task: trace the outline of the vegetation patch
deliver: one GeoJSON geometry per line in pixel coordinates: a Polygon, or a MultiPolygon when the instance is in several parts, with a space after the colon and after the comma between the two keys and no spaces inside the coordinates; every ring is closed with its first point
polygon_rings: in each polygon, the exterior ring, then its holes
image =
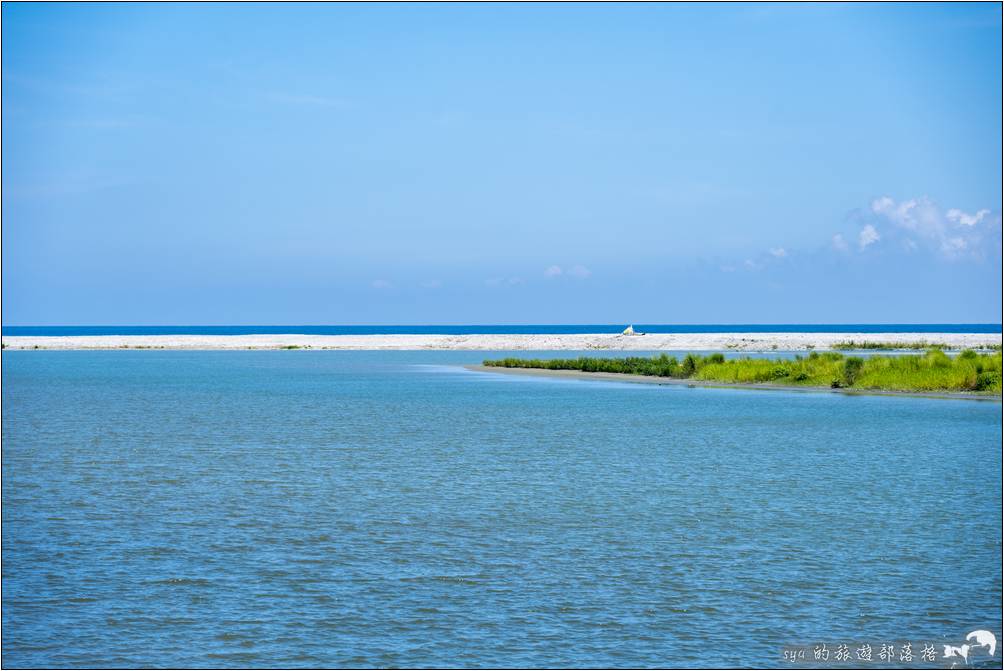
{"type": "Polygon", "coordinates": [[[966,349],[953,358],[935,347],[920,355],[848,357],[838,352],[812,352],[806,356],[799,355],[791,359],[736,358],[728,360],[720,353],[704,356],[689,354],[681,360],[664,354],[653,357],[550,359],[532,359],[510,358],[483,361],[485,366],[494,367],[615,373],[730,383],[754,383],[798,386],[917,392],[968,392],[1000,395],[1002,387],[1002,357],[1000,352],[988,354],[966,349]]]}
{"type": "MultiPolygon", "coordinates": [[[[951,350],[959,348],[943,343],[935,343],[923,341],[907,342],[880,342],[847,340],[833,343],[832,349],[841,351],[862,350],[926,350],[930,349],[951,350]]],[[[1001,345],[988,344],[974,348],[983,351],[1001,351],[1001,345]]]]}

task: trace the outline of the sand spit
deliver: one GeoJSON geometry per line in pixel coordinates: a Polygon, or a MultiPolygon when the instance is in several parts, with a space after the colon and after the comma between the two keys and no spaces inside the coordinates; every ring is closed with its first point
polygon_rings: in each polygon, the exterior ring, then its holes
{"type": "Polygon", "coordinates": [[[849,341],[910,344],[918,342],[935,343],[955,349],[1001,346],[1002,334],[922,333],[698,333],[694,334],[656,334],[636,335],[606,334],[550,334],[382,335],[206,335],[118,336],[3,336],[4,349],[87,350],[122,349],[219,350],[276,349],[391,350],[471,350],[504,351],[591,350],[629,351],[698,351],[702,350],[771,351],[828,350],[836,343],[849,341]]]}

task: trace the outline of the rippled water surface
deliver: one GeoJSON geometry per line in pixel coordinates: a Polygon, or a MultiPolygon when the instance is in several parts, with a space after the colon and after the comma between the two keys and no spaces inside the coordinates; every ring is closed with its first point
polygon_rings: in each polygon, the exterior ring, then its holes
{"type": "Polygon", "coordinates": [[[777,666],[785,644],[893,641],[956,643],[972,628],[999,630],[1001,601],[1001,407],[1000,403],[648,386],[473,373],[458,367],[492,354],[459,352],[3,352],[3,666],[777,666]]]}

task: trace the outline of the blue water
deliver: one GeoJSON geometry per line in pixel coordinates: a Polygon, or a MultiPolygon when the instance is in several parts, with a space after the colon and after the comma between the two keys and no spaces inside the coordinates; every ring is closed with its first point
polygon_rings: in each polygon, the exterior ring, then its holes
{"type": "MultiPolygon", "coordinates": [[[[580,324],[576,325],[242,325],[100,326],[3,326],[1,335],[14,336],[147,335],[237,335],[260,334],[346,335],[390,334],[436,334],[453,335],[476,334],[549,334],[620,333],[627,324],[580,324]]],[[[777,333],[801,332],[808,333],[999,333],[1003,330],[1001,324],[746,324],[700,325],[634,324],[638,331],[653,333],[745,333],[754,332],[777,333]]]]}
{"type": "Polygon", "coordinates": [[[6,352],[2,353],[3,667],[162,666],[646,667],[781,666],[784,645],[820,643],[875,646],[888,641],[955,646],[974,627],[1001,633],[1001,404],[989,402],[651,386],[474,373],[458,367],[498,353],[292,351],[192,352],[6,352]]]}

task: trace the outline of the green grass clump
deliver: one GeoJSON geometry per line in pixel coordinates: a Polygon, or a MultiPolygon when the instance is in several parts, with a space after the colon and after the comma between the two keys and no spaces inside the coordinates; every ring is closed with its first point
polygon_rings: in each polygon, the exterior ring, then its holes
{"type": "Polygon", "coordinates": [[[934,343],[923,341],[907,342],[903,343],[891,342],[882,342],[860,341],[849,340],[833,343],[832,349],[845,351],[854,350],[926,350],[932,348],[937,348],[943,350],[952,349],[949,345],[942,343],[934,343]]]}
{"type": "Polygon", "coordinates": [[[654,357],[599,358],[589,357],[580,357],[576,359],[530,359],[510,358],[494,361],[484,361],[485,366],[555,370],[574,370],[588,372],[601,372],[631,374],[667,377],[688,377],[682,372],[683,368],[676,358],[664,354],[654,357]]]}
{"type": "Polygon", "coordinates": [[[920,355],[847,357],[838,352],[811,352],[807,357],[797,356],[791,359],[740,358],[727,360],[719,353],[704,356],[689,354],[680,362],[677,358],[663,354],[653,357],[550,359],[529,359],[511,358],[484,361],[484,365],[494,367],[617,373],[732,383],[755,383],[813,387],[834,387],[854,389],[907,391],[917,392],[936,391],[972,392],[1000,395],[1002,387],[1002,357],[1000,353],[982,354],[968,349],[953,358],[939,349],[932,348],[920,355]]]}

